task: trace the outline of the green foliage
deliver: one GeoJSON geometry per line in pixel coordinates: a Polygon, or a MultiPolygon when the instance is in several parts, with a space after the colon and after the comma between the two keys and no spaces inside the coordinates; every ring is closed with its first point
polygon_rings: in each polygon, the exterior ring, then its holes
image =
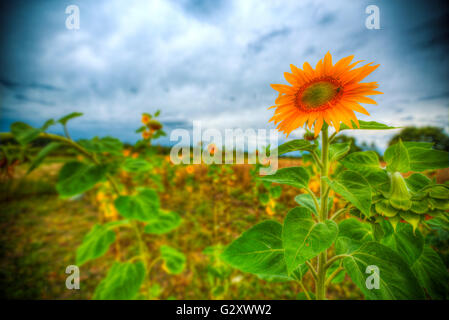
{"type": "Polygon", "coordinates": [[[144,229],[146,233],[155,234],[164,234],[169,232],[177,228],[181,224],[182,220],[178,214],[174,212],[160,212],[160,213],[156,220],[150,222],[146,225],[144,229]]]}
{"type": "Polygon", "coordinates": [[[282,242],[285,250],[284,256],[289,275],[299,266],[303,264],[307,261],[315,257],[321,252],[330,247],[335,240],[338,232],[338,228],[335,222],[328,220],[323,223],[317,223],[313,220],[311,211],[303,207],[297,207],[290,211],[285,219],[282,234],[282,242]]]}
{"type": "Polygon", "coordinates": [[[79,140],[78,143],[84,148],[88,151],[94,153],[108,153],[116,155],[121,155],[123,148],[123,143],[119,140],[115,138],[111,137],[107,137],[101,138],[95,137],[89,140],[79,140]]]}
{"type": "Polygon", "coordinates": [[[166,271],[170,274],[179,274],[184,270],[186,262],[186,258],[185,258],[184,254],[175,249],[171,247],[166,245],[162,245],[160,248],[161,257],[164,262],[164,264],[166,271]]]}
{"type": "Polygon", "coordinates": [[[34,128],[29,125],[22,122],[15,122],[11,124],[10,130],[14,137],[21,145],[25,145],[36,139],[40,134],[42,130],[34,128]]]}
{"type": "Polygon", "coordinates": [[[283,168],[276,171],[276,173],[272,175],[267,175],[260,178],[265,181],[289,185],[299,188],[307,188],[309,182],[310,176],[306,169],[302,167],[290,167],[286,168],[283,168]]]}
{"type": "Polygon", "coordinates": [[[330,148],[329,149],[329,155],[330,161],[335,161],[339,160],[345,156],[350,150],[351,146],[351,142],[347,142],[345,143],[337,143],[331,144],[330,148]]]}
{"type": "Polygon", "coordinates": [[[115,262],[109,270],[107,275],[96,288],[93,298],[97,300],[124,300],[135,299],[144,280],[146,271],[143,263],[141,261],[134,263],[127,262],[123,263],[115,262]]]}
{"type": "Polygon", "coordinates": [[[289,141],[279,146],[277,150],[279,156],[280,155],[295,151],[312,151],[316,149],[317,145],[303,139],[299,139],[301,140],[295,140],[289,141]]]}
{"type": "Polygon", "coordinates": [[[77,112],[73,112],[58,119],[58,122],[65,126],[69,120],[74,119],[74,118],[79,117],[83,115],[83,113],[77,112]]]}
{"type": "Polygon", "coordinates": [[[132,173],[140,172],[144,172],[149,171],[152,167],[152,165],[147,161],[143,159],[135,159],[129,158],[127,159],[126,159],[122,166],[123,169],[128,172],[134,172],[132,173]]]}
{"type": "Polygon", "coordinates": [[[103,225],[96,224],[89,232],[84,238],[82,244],[78,248],[76,254],[76,264],[79,266],[90,260],[100,257],[108,251],[109,247],[115,240],[115,232],[109,229],[107,224],[103,225]]]}
{"type": "Polygon", "coordinates": [[[31,173],[33,170],[37,168],[50,153],[59,148],[62,146],[62,143],[56,142],[52,142],[48,144],[48,145],[41,149],[33,160],[30,166],[27,171],[27,174],[31,173]]]}
{"type": "Polygon", "coordinates": [[[62,168],[59,173],[56,189],[62,198],[71,197],[82,193],[92,188],[96,184],[105,178],[107,171],[105,166],[87,164],[76,161],[72,161],[66,163],[62,168]]]}
{"type": "Polygon", "coordinates": [[[287,277],[287,271],[284,259],[284,250],[282,244],[282,225],[277,222],[269,220],[258,224],[246,231],[237,239],[230,244],[224,251],[221,256],[222,260],[234,267],[246,272],[261,275],[271,276],[283,278],[287,277]]]}
{"type": "Polygon", "coordinates": [[[412,299],[424,299],[424,294],[418,281],[408,265],[395,251],[377,242],[366,242],[359,248],[343,259],[343,265],[346,271],[352,280],[364,294],[367,299],[393,300],[412,299]],[[379,270],[379,280],[380,282],[379,289],[368,289],[366,283],[367,275],[366,270],[368,266],[376,266],[379,270]]]}
{"type": "Polygon", "coordinates": [[[159,206],[160,208],[159,198],[157,194],[154,190],[148,189],[142,189],[138,194],[130,196],[122,196],[118,197],[115,201],[115,206],[119,213],[124,217],[129,219],[133,219],[144,222],[153,222],[158,220],[159,216],[159,206]]]}
{"type": "Polygon", "coordinates": [[[370,122],[359,120],[359,127],[357,127],[355,123],[352,120],[353,126],[353,128],[351,128],[345,124],[341,124],[340,129],[340,131],[345,130],[353,129],[372,130],[383,130],[392,129],[396,129],[399,127],[393,127],[380,123],[373,121],[368,121],[370,122]]]}
{"type": "Polygon", "coordinates": [[[365,178],[356,172],[348,170],[345,171],[336,179],[332,181],[326,177],[322,177],[336,193],[340,194],[343,198],[351,203],[356,207],[363,213],[368,216],[370,215],[371,199],[372,201],[371,189],[369,184],[365,178]]]}

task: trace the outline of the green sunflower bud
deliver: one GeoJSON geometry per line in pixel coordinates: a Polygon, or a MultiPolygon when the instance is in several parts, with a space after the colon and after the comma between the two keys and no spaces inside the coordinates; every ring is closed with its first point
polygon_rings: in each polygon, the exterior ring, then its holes
{"type": "Polygon", "coordinates": [[[410,209],[412,204],[411,199],[411,195],[408,190],[404,179],[399,172],[396,172],[391,175],[391,185],[390,189],[389,198],[390,203],[393,207],[397,209],[406,211],[410,209]]]}

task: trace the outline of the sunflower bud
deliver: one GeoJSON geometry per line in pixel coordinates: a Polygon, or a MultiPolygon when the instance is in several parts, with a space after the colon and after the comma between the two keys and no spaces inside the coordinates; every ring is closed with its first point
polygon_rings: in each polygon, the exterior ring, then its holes
{"type": "Polygon", "coordinates": [[[410,209],[412,204],[411,195],[408,190],[404,179],[399,172],[396,172],[391,175],[391,184],[389,197],[390,205],[397,209],[406,211],[410,209]]]}

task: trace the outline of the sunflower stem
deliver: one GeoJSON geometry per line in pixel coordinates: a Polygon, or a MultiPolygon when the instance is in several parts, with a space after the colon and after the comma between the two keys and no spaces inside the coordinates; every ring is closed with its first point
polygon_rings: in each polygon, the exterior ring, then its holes
{"type": "MultiPolygon", "coordinates": [[[[329,163],[328,158],[329,148],[329,144],[328,127],[323,125],[322,134],[322,143],[321,162],[322,166],[320,169],[320,203],[319,221],[323,223],[328,219],[328,193],[326,184],[322,178],[328,175],[329,163]]],[[[324,300],[326,297],[326,288],[325,284],[326,278],[327,249],[318,255],[317,268],[316,295],[316,300],[324,300]]]]}

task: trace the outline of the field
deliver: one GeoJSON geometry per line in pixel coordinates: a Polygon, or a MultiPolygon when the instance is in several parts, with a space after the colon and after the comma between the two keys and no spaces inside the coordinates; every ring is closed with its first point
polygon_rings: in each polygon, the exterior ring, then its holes
{"type": "MultiPolygon", "coordinates": [[[[162,236],[144,235],[144,241],[152,254],[160,244],[167,243],[185,253],[187,265],[181,274],[168,276],[163,270],[163,264],[156,261],[149,273],[151,298],[156,299],[295,299],[302,290],[300,284],[293,282],[269,282],[231,268],[225,264],[214,254],[254,224],[267,219],[282,221],[287,211],[295,206],[294,198],[299,192],[294,187],[283,186],[280,197],[264,205],[260,200],[260,194],[266,193],[266,188],[255,181],[253,165],[172,165],[167,156],[158,155],[160,166],[155,170],[161,177],[156,184],[146,175],[139,177],[149,185],[159,190],[162,208],[180,213],[182,225],[173,232],[162,236]]],[[[80,276],[81,290],[67,290],[65,284],[65,267],[75,263],[76,248],[81,244],[83,238],[96,223],[116,220],[118,216],[113,206],[111,188],[98,186],[82,195],[66,200],[59,197],[55,188],[57,173],[66,159],[48,158],[42,166],[30,174],[26,175],[27,164],[16,167],[13,177],[2,181],[0,224],[2,232],[0,239],[2,251],[0,263],[2,297],[17,299],[89,299],[100,281],[105,277],[109,265],[114,261],[121,261],[126,259],[119,247],[135,246],[134,235],[126,229],[120,229],[117,236],[118,240],[103,257],[82,265],[80,276]]],[[[329,288],[328,296],[332,299],[358,299],[362,297],[360,291],[350,282],[342,278],[329,288]]],[[[301,159],[280,159],[280,167],[286,167],[302,165],[301,159]]],[[[130,175],[123,173],[120,178],[122,183],[132,185],[133,181],[130,175]]],[[[313,288],[312,280],[308,274],[301,285],[307,288],[313,288]]],[[[437,179],[447,180],[447,170],[439,170],[437,179]]],[[[311,182],[311,189],[316,188],[316,182],[311,182]]]]}

